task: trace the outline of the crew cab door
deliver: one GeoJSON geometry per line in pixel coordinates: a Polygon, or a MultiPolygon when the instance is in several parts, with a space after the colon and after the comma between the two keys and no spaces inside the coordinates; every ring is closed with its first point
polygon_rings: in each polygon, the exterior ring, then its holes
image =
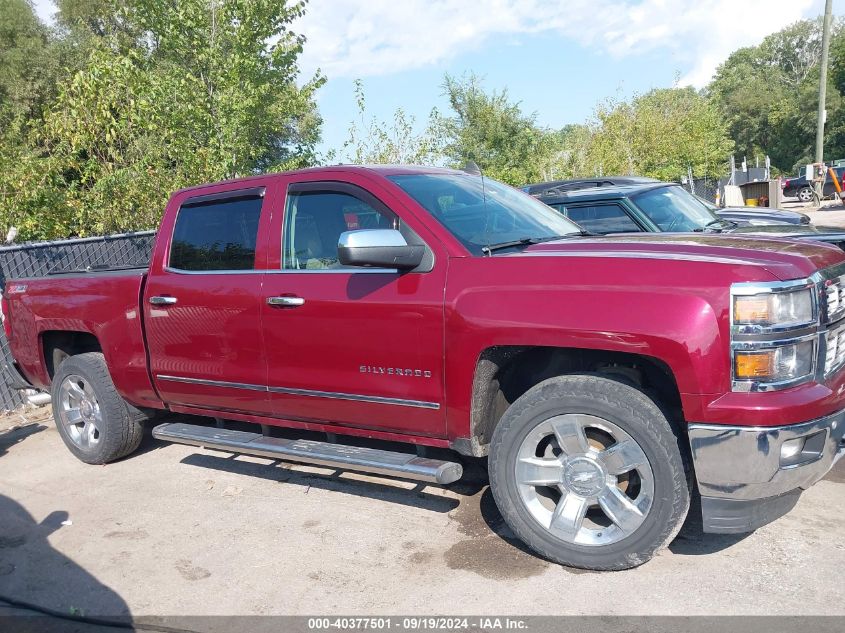
{"type": "Polygon", "coordinates": [[[269,221],[269,214],[261,211],[270,204],[265,195],[267,182],[257,179],[248,183],[230,183],[179,194],[172,200],[159,234],[143,299],[143,306],[151,372],[157,389],[168,404],[261,414],[270,412],[265,380],[266,363],[260,326],[260,308],[262,304],[261,273],[266,257],[266,247],[259,236],[267,233],[262,229],[269,221]]]}
{"type": "Polygon", "coordinates": [[[398,214],[390,193],[351,174],[343,174],[347,182],[329,181],[323,173],[320,180],[289,180],[284,183],[285,201],[270,233],[280,249],[265,277],[261,312],[267,360],[270,397],[275,415],[279,417],[433,436],[446,436],[443,389],[444,321],[442,300],[448,258],[437,256],[439,245],[423,226],[412,226],[398,214]],[[337,243],[344,231],[396,227],[409,239],[422,240],[430,249],[422,270],[401,273],[390,269],[345,267],[338,263],[337,243]]]}

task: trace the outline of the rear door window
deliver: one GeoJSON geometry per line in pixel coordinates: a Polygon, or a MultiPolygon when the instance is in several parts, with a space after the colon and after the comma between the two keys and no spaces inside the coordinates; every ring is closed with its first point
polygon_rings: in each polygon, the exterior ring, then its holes
{"type": "Polygon", "coordinates": [[[257,235],[263,197],[254,196],[194,203],[189,200],[179,209],[172,237],[169,261],[169,268],[187,271],[214,271],[247,270],[254,268],[257,235]]]}

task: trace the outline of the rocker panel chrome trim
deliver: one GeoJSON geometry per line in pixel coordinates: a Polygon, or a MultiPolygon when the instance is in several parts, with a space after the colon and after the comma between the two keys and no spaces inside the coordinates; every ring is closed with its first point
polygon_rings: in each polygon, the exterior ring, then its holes
{"type": "Polygon", "coordinates": [[[429,409],[440,409],[439,403],[388,397],[312,390],[270,386],[205,379],[193,378],[158,374],[155,378],[165,381],[248,390],[282,394],[345,400],[429,409]]]}

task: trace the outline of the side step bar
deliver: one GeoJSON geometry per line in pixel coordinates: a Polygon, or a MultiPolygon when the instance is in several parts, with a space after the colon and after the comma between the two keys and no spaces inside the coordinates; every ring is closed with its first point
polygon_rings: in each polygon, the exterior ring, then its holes
{"type": "Polygon", "coordinates": [[[269,437],[256,433],[181,423],[164,423],[153,428],[153,437],[165,441],[236,453],[346,469],[440,484],[450,484],[461,478],[463,471],[460,463],[425,458],[410,454],[309,440],[269,437]]]}

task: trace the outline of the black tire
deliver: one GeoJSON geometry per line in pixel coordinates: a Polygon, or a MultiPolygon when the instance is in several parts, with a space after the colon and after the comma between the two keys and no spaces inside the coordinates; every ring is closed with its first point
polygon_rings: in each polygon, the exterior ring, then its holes
{"type": "Polygon", "coordinates": [[[513,531],[527,546],[549,560],[573,567],[595,570],[620,570],[638,566],[646,562],[677,535],[689,510],[691,484],[683,439],[674,430],[660,407],[640,389],[607,377],[583,374],[554,377],[539,383],[514,402],[501,419],[493,434],[488,463],[492,492],[502,516],[513,531]],[[585,545],[573,543],[557,537],[530,514],[518,491],[516,472],[517,453],[522,442],[536,426],[555,416],[569,413],[595,416],[609,421],[621,428],[640,445],[653,472],[654,493],[650,508],[641,525],[617,542],[604,545],[585,545]]]}
{"type": "Polygon", "coordinates": [[[59,432],[68,449],[80,460],[89,464],[104,464],[121,458],[135,451],[140,444],[143,434],[143,422],[147,416],[141,411],[124,401],[115,388],[102,353],[90,352],[72,356],[63,361],[54,375],[51,387],[53,414],[59,432]],[[98,439],[95,445],[85,448],[74,442],[68,429],[62,422],[61,386],[68,376],[78,376],[86,381],[95,395],[101,418],[97,423],[98,439]]]}
{"type": "Polygon", "coordinates": [[[800,202],[808,202],[812,201],[815,197],[815,193],[811,187],[805,186],[800,189],[796,194],[800,202]]]}

